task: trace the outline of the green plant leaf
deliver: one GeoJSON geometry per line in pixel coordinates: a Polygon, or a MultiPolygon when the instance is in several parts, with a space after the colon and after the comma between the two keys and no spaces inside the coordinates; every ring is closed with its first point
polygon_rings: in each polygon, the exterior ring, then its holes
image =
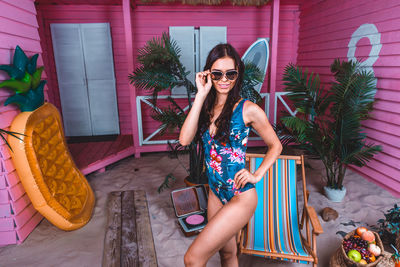
{"type": "Polygon", "coordinates": [[[287,129],[285,139],[297,142],[297,147],[303,149],[307,154],[319,157],[324,164],[326,171],[327,185],[334,188],[341,188],[347,165],[363,166],[377,153],[383,149],[379,146],[365,143],[366,134],[361,128],[361,121],[369,117],[368,113],[372,110],[376,88],[374,73],[363,70],[357,62],[348,62],[335,59],[331,66],[331,70],[334,75],[335,80],[329,90],[324,90],[321,86],[319,76],[290,63],[286,68],[283,76],[284,90],[288,92],[287,96],[293,103],[297,111],[296,116],[283,115],[281,121],[287,129]]]}
{"type": "Polygon", "coordinates": [[[38,87],[34,90],[29,90],[27,94],[26,94],[28,98],[29,99],[27,104],[23,106],[21,106],[21,111],[33,111],[35,110],[44,104],[44,94],[43,89],[44,91],[44,85],[46,84],[46,80],[42,80],[39,84],[38,87]]]}
{"type": "Polygon", "coordinates": [[[26,95],[20,94],[16,94],[11,96],[5,101],[4,105],[6,106],[10,104],[16,104],[21,110],[21,107],[27,105],[27,104],[29,100],[26,95]]]}
{"type": "Polygon", "coordinates": [[[31,57],[28,63],[27,62],[26,70],[29,74],[33,75],[36,70],[37,64],[37,60],[39,55],[37,54],[35,54],[35,55],[31,57]]]}
{"type": "Polygon", "coordinates": [[[4,135],[6,134],[14,137],[15,138],[19,139],[19,140],[23,141],[23,139],[17,135],[25,136],[25,134],[15,132],[11,131],[8,131],[0,128],[0,136],[8,147],[9,147],[9,149],[13,152],[12,148],[8,142],[8,141],[5,137],[4,135]]]}
{"type": "Polygon", "coordinates": [[[22,71],[15,67],[10,65],[0,65],[0,70],[6,71],[5,72],[9,75],[11,79],[22,79],[24,77],[25,73],[25,71],[22,71]]]}
{"type": "Polygon", "coordinates": [[[8,105],[12,103],[17,105],[21,111],[33,111],[42,105],[43,105],[44,101],[44,96],[43,89],[46,82],[45,80],[44,80],[40,82],[38,87],[34,90],[30,90],[25,94],[18,94],[18,93],[14,95],[9,97],[5,102],[4,105],[8,105]]]}
{"type": "Polygon", "coordinates": [[[32,89],[36,89],[39,85],[41,80],[42,73],[44,69],[44,67],[41,67],[34,71],[34,72],[32,76],[32,89]]]}
{"type": "Polygon", "coordinates": [[[6,87],[13,90],[14,92],[19,93],[25,93],[30,89],[31,81],[30,79],[28,82],[26,82],[18,80],[13,80],[9,79],[11,80],[6,80],[0,83],[0,88],[5,87],[6,87]]]}
{"type": "Polygon", "coordinates": [[[244,62],[245,68],[243,77],[243,81],[241,91],[241,97],[248,99],[253,102],[255,103],[259,103],[263,100],[262,99],[260,95],[254,88],[254,87],[263,82],[263,75],[260,69],[254,63],[250,62],[244,62]]]}
{"type": "Polygon", "coordinates": [[[13,62],[14,67],[21,71],[25,74],[26,68],[27,63],[28,65],[28,58],[22,49],[17,45],[14,53],[13,62]]]}
{"type": "Polygon", "coordinates": [[[169,173],[165,178],[163,182],[159,187],[157,190],[159,194],[160,193],[164,190],[171,187],[171,184],[176,181],[176,177],[171,173],[169,173]]]}

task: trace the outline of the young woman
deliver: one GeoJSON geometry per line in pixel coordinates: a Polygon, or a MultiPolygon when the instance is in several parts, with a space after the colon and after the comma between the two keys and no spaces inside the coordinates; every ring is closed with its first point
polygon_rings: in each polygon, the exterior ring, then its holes
{"type": "Polygon", "coordinates": [[[208,202],[208,223],[189,248],[184,257],[185,266],[205,266],[210,257],[218,251],[221,259],[221,265],[231,267],[238,266],[236,235],[241,228],[248,222],[255,210],[257,203],[257,195],[254,186],[263,176],[279,155],[282,149],[281,144],[269,122],[264,111],[258,105],[240,98],[240,91],[243,79],[244,65],[235,49],[229,44],[219,44],[210,51],[203,71],[196,74],[197,93],[192,107],[183,125],[180,135],[179,140],[182,145],[188,145],[196,136],[202,139],[205,150],[205,159],[210,188],[208,202]],[[251,173],[245,169],[245,154],[248,135],[251,127],[255,129],[269,148],[262,163],[255,173],[251,173]]]}

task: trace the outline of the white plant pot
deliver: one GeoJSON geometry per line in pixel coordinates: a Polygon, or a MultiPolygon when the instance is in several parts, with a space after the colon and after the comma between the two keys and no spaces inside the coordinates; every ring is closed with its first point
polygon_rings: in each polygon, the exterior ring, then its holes
{"type": "Polygon", "coordinates": [[[324,188],[324,192],[327,198],[333,202],[341,202],[343,199],[346,193],[346,189],[343,185],[343,187],[340,191],[340,189],[335,189],[325,186],[324,188]]]}

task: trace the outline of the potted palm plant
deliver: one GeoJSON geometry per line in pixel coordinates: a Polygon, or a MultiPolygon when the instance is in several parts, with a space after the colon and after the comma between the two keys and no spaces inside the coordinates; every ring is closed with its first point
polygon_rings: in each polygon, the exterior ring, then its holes
{"type": "Polygon", "coordinates": [[[321,86],[319,76],[292,64],[286,66],[283,78],[285,89],[288,93],[288,97],[293,103],[298,112],[294,117],[286,113],[280,118],[281,124],[277,126],[278,134],[285,145],[292,144],[296,147],[303,150],[312,158],[321,159],[325,167],[326,175],[326,185],[323,190],[332,201],[341,202],[346,192],[343,182],[348,165],[352,165],[362,167],[377,153],[383,149],[381,147],[365,141],[366,135],[361,128],[361,121],[368,119],[369,113],[372,109],[374,101],[374,95],[376,90],[374,74],[363,70],[357,62],[348,62],[335,59],[330,68],[335,80],[327,91],[321,86]],[[339,193],[336,199],[334,193],[339,193]]]}
{"type": "MultiPolygon", "coordinates": [[[[169,96],[167,99],[169,106],[165,107],[158,106],[157,98],[159,93],[166,90],[169,91],[176,86],[183,86],[186,90],[186,100],[190,110],[192,106],[192,99],[197,90],[193,83],[187,77],[189,73],[180,61],[180,49],[176,42],[170,38],[167,33],[163,33],[162,36],[153,38],[146,43],[144,47],[138,50],[137,60],[140,64],[129,77],[131,83],[133,83],[137,88],[146,90],[151,92],[154,106],[152,118],[161,123],[161,129],[160,134],[164,134],[168,131],[175,132],[180,130],[187,115],[187,113],[177,104],[173,98],[169,96]]],[[[176,158],[182,153],[189,153],[189,167],[187,170],[188,176],[185,180],[190,184],[203,184],[207,183],[207,178],[204,171],[204,151],[200,140],[195,138],[188,146],[183,147],[177,142],[168,144],[176,158]]],[[[253,87],[263,80],[261,72],[254,64],[249,63],[245,63],[245,69],[243,85],[241,95],[245,98],[257,103],[261,100],[261,97],[253,87]]],[[[166,176],[165,180],[159,188],[159,191],[170,186],[170,182],[176,179],[171,172],[166,176]]]]}

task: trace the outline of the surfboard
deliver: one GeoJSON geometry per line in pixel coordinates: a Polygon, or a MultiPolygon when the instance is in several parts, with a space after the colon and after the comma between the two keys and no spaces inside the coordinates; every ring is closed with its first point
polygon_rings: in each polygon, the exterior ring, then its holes
{"type": "Polygon", "coordinates": [[[242,61],[245,63],[247,62],[251,62],[257,66],[261,71],[263,75],[262,80],[263,81],[253,88],[258,92],[260,92],[264,81],[267,69],[269,57],[269,38],[258,38],[258,40],[253,43],[246,51],[242,57],[242,61]]]}

